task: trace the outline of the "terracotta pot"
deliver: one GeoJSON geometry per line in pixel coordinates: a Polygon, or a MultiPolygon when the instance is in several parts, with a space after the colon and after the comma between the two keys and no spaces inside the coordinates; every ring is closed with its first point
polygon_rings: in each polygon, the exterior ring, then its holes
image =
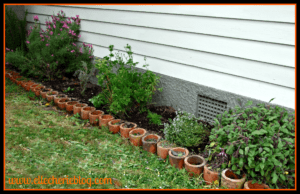
{"type": "Polygon", "coordinates": [[[69,103],[69,98],[63,98],[59,100],[57,106],[58,104],[58,106],[61,110],[65,109],[65,105],[68,101],[69,103]]]}
{"type": "Polygon", "coordinates": [[[40,84],[33,84],[30,88],[31,91],[34,92],[35,92],[36,88],[43,86],[40,84]]]}
{"type": "Polygon", "coordinates": [[[36,84],[34,82],[30,82],[26,84],[25,89],[27,91],[29,91],[31,86],[31,85],[36,84]]]}
{"type": "Polygon", "coordinates": [[[17,76],[15,75],[20,75],[20,73],[18,73],[14,71],[13,70],[12,75],[17,76]]]}
{"type": "Polygon", "coordinates": [[[64,94],[59,94],[55,96],[54,95],[53,101],[54,99],[54,104],[57,105],[58,101],[63,98],[68,98],[68,96],[64,94]]]}
{"type": "Polygon", "coordinates": [[[22,83],[28,81],[23,77],[19,78],[17,78],[15,83],[20,86],[22,86],[22,83]]]}
{"type": "Polygon", "coordinates": [[[45,88],[40,91],[40,96],[45,99],[46,99],[46,95],[47,93],[52,91],[53,90],[49,88],[45,88]],[[42,91],[45,90],[47,91],[42,91]]]}
{"type": "Polygon", "coordinates": [[[176,168],[181,169],[183,168],[184,164],[184,159],[188,156],[189,152],[186,148],[177,147],[175,148],[171,148],[169,151],[169,158],[170,164],[176,168]],[[172,153],[172,151],[179,152],[184,152],[186,153],[182,156],[174,156],[172,153]]]}
{"type": "Polygon", "coordinates": [[[72,101],[72,98],[71,100],[70,98],[71,102],[67,102],[65,106],[66,106],[66,110],[69,112],[73,112],[73,109],[74,105],[78,104],[80,102],[76,101],[72,101]]]}
{"type": "Polygon", "coordinates": [[[56,91],[52,91],[47,93],[46,92],[46,97],[48,102],[52,101],[54,97],[55,96],[59,93],[56,91]]]}
{"type": "Polygon", "coordinates": [[[114,134],[119,132],[120,130],[120,125],[122,124],[118,124],[114,125],[116,123],[122,122],[121,121],[121,119],[116,119],[112,120],[108,122],[109,130],[110,131],[114,134]]]}
{"type": "Polygon", "coordinates": [[[34,90],[36,96],[40,96],[40,91],[46,87],[44,86],[38,86],[40,87],[36,87],[34,90]]]}
{"type": "Polygon", "coordinates": [[[79,103],[73,106],[73,113],[74,115],[78,113],[80,116],[81,112],[82,107],[84,107],[89,106],[87,104],[83,103],[79,103]]]}
{"type": "Polygon", "coordinates": [[[189,172],[189,176],[199,176],[202,172],[203,174],[204,165],[205,167],[206,162],[205,158],[201,157],[203,156],[195,155],[191,155],[193,156],[189,156],[184,159],[184,165],[187,172],[189,172]]]}
{"type": "Polygon", "coordinates": [[[17,83],[17,79],[23,77],[21,76],[13,76],[12,81],[15,83],[17,83]]]}
{"type": "Polygon", "coordinates": [[[244,172],[243,177],[244,178],[238,179],[237,175],[233,173],[230,169],[226,169],[222,171],[221,178],[221,186],[224,186],[230,189],[242,189],[242,188],[244,184],[246,179],[246,175],[244,172]]]}
{"type": "Polygon", "coordinates": [[[147,134],[149,135],[144,135],[142,138],[142,142],[143,150],[150,152],[154,154],[156,154],[157,150],[157,144],[161,138],[161,137],[155,134],[147,134]],[[149,139],[156,139],[156,141],[154,142],[150,141],[146,141],[149,139]]]}
{"type": "Polygon", "coordinates": [[[135,146],[142,146],[142,137],[146,134],[146,130],[142,128],[136,128],[132,130],[129,133],[129,138],[131,143],[135,146]],[[139,133],[141,135],[134,135],[135,133],[139,133]]]}
{"type": "MultiPolygon", "coordinates": [[[[160,158],[165,159],[167,158],[169,150],[174,146],[170,147],[163,147],[160,145],[164,142],[167,142],[165,141],[161,141],[157,143],[157,154],[160,158]]],[[[175,147],[175,144],[174,145],[175,147]]]]}
{"type": "Polygon", "coordinates": [[[210,185],[214,183],[214,181],[218,180],[218,182],[220,178],[219,173],[220,172],[213,171],[207,168],[211,165],[207,164],[204,167],[203,179],[205,180],[207,185],[210,185]]]}
{"type": "Polygon", "coordinates": [[[41,84],[35,84],[37,83],[33,84],[29,87],[29,91],[32,91],[32,93],[34,88],[39,86],[41,84]]]}
{"type": "Polygon", "coordinates": [[[21,85],[21,88],[22,86],[25,90],[26,89],[26,85],[29,83],[34,83],[30,80],[25,80],[27,81],[23,81],[21,85]]]}
{"type": "Polygon", "coordinates": [[[131,122],[127,122],[122,124],[120,126],[120,133],[123,138],[129,138],[129,132],[133,129],[137,127],[137,124],[131,122]],[[134,126],[130,128],[126,128],[123,126],[127,123],[129,123],[134,125],[134,126]]]}
{"type": "Polygon", "coordinates": [[[106,114],[104,114],[100,116],[99,119],[99,125],[100,127],[107,126],[108,126],[108,122],[112,121],[114,118],[112,115],[106,114]]]}
{"type": "Polygon", "coordinates": [[[244,184],[244,189],[269,189],[271,188],[267,185],[263,183],[262,184],[258,184],[258,182],[256,182],[253,184],[252,185],[252,180],[248,180],[250,181],[246,181],[244,184]]]}
{"type": "Polygon", "coordinates": [[[99,124],[100,116],[104,115],[104,112],[100,110],[96,110],[89,113],[89,120],[91,124],[95,126],[95,125],[99,124]]]}
{"type": "Polygon", "coordinates": [[[85,120],[89,119],[89,113],[97,109],[95,107],[87,106],[86,107],[82,107],[81,112],[81,119],[85,120]]]}

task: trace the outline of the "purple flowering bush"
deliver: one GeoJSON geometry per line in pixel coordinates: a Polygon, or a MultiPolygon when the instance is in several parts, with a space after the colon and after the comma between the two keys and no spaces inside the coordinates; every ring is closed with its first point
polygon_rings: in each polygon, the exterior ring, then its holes
{"type": "Polygon", "coordinates": [[[72,75],[77,69],[83,69],[81,62],[82,61],[86,62],[88,70],[92,67],[93,49],[91,45],[83,43],[83,46],[78,46],[74,43],[80,38],[79,32],[80,26],[80,20],[79,16],[66,18],[62,10],[57,16],[51,15],[52,21],[46,21],[47,30],[40,29],[40,25],[38,16],[34,16],[35,23],[33,28],[28,31],[27,38],[25,43],[29,51],[25,57],[27,62],[17,65],[20,70],[28,75],[37,76],[41,78],[45,76],[50,79],[59,77],[72,75]]]}

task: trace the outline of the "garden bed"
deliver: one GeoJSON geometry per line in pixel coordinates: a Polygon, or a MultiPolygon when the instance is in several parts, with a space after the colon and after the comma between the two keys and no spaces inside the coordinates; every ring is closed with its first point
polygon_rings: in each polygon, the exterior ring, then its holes
{"type": "MultiPolygon", "coordinates": [[[[40,83],[47,87],[59,92],[59,93],[68,95],[68,97],[77,98],[81,103],[85,103],[89,106],[95,106],[88,100],[100,93],[102,90],[101,86],[95,84],[89,83],[85,91],[84,95],[81,95],[80,81],[77,77],[71,76],[66,78],[58,80],[53,80],[47,81],[39,80],[35,77],[27,77],[35,82],[40,83]],[[64,92],[70,87],[71,90],[64,92]]],[[[164,125],[153,124],[149,123],[149,118],[147,118],[148,112],[141,113],[136,109],[128,113],[128,115],[123,119],[137,124],[139,128],[144,128],[150,133],[154,133],[160,135],[164,140],[164,133],[160,130],[164,128],[164,125]]],[[[150,105],[147,107],[151,112],[162,116],[161,121],[162,123],[170,124],[169,119],[173,120],[176,115],[175,111],[176,111],[173,107],[169,106],[158,106],[150,105]]],[[[203,143],[197,146],[191,147],[186,147],[189,151],[197,154],[201,151],[203,151],[209,140],[207,135],[207,137],[203,142],[203,143]]],[[[9,64],[6,64],[6,69],[15,71],[20,72],[17,68],[9,64]]],[[[198,119],[198,123],[203,123],[210,130],[214,127],[206,122],[198,119]]],[[[101,110],[105,112],[108,112],[107,106],[105,105],[99,108],[95,108],[98,110],[101,110]]],[[[114,114],[113,117],[117,118],[114,114]]]]}

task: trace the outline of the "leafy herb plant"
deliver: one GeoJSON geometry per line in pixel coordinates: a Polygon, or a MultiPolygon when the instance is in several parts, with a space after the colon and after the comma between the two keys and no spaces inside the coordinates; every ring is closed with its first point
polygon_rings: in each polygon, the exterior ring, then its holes
{"type": "Polygon", "coordinates": [[[161,122],[161,120],[162,116],[155,113],[152,113],[152,112],[148,110],[148,113],[147,118],[149,118],[150,125],[151,124],[162,125],[161,122]]]}
{"type": "Polygon", "coordinates": [[[96,70],[97,70],[94,66],[92,67],[91,68],[89,72],[87,71],[89,70],[87,66],[86,62],[82,61],[82,65],[84,70],[76,70],[74,76],[78,75],[78,79],[80,80],[81,89],[82,89],[81,93],[83,96],[85,89],[86,91],[86,87],[87,83],[91,77],[96,75],[96,70]]]}
{"type": "Polygon", "coordinates": [[[63,91],[63,92],[67,93],[65,92],[73,91],[74,89],[73,87],[72,90],[69,86],[67,89],[63,91]]]}
{"type": "MultiPolygon", "coordinates": [[[[139,104],[139,111],[142,112],[146,111],[146,104],[152,100],[152,96],[156,90],[155,86],[157,85],[159,78],[152,72],[148,70],[144,73],[138,73],[136,69],[134,68],[138,62],[133,62],[131,47],[127,44],[125,49],[129,57],[124,60],[122,56],[118,52],[116,55],[116,60],[111,60],[115,55],[112,53],[113,49],[113,45],[109,46],[110,53],[109,56],[105,56],[102,60],[96,60],[97,63],[95,65],[98,70],[99,68],[99,75],[97,75],[99,85],[103,86],[103,91],[99,94],[91,99],[90,100],[96,108],[104,104],[108,104],[110,112],[121,117],[122,118],[128,111],[132,111],[132,107],[137,104],[139,104]],[[112,70],[115,66],[117,69],[117,74],[113,73],[112,70]],[[125,65],[130,66],[126,69],[125,65]],[[116,66],[119,65],[119,68],[116,66]]],[[[149,65],[146,64],[142,67],[146,67],[149,65]]],[[[160,91],[163,89],[159,88],[158,90],[160,91]]]]}
{"type": "Polygon", "coordinates": [[[179,111],[179,112],[173,120],[169,119],[170,123],[171,124],[164,124],[165,128],[161,130],[164,132],[165,138],[167,140],[170,142],[174,142],[177,145],[187,147],[196,146],[202,143],[205,137],[209,136],[209,132],[202,124],[198,124],[196,117],[193,115],[184,111],[179,111]]]}
{"type": "MultiPolygon", "coordinates": [[[[251,108],[242,109],[237,106],[229,115],[226,110],[222,115],[218,115],[215,125],[211,133],[210,138],[210,142],[218,142],[218,146],[223,148],[228,156],[230,161],[228,165],[234,173],[239,175],[242,171],[246,172],[249,178],[260,183],[263,182],[267,184],[272,188],[278,188],[278,184],[286,186],[289,188],[294,187],[295,167],[295,119],[294,115],[288,115],[287,111],[279,107],[273,108],[263,104],[259,104],[251,108]]],[[[248,101],[247,106],[251,105],[253,101],[248,101]]]]}

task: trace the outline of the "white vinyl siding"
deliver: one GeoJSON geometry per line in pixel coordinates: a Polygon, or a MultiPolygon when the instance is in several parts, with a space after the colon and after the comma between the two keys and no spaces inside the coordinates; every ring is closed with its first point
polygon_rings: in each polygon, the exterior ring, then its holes
{"type": "Polygon", "coordinates": [[[138,6],[128,5],[106,5],[90,5],[76,6],[71,6],[24,6],[29,11],[27,22],[33,22],[33,16],[38,15],[42,24],[45,24],[45,19],[51,20],[51,14],[57,14],[61,9],[65,12],[67,17],[74,17],[78,14],[81,21],[81,36],[79,43],[93,44],[94,56],[101,57],[109,54],[108,46],[112,44],[116,51],[123,51],[127,43],[132,47],[134,61],[140,62],[137,67],[143,68],[144,56],[147,56],[147,62],[151,71],[192,82],[268,102],[271,98],[275,98],[273,103],[295,109],[295,5],[231,5],[201,5],[185,6],[175,5],[171,6],[167,5],[138,6]]]}

